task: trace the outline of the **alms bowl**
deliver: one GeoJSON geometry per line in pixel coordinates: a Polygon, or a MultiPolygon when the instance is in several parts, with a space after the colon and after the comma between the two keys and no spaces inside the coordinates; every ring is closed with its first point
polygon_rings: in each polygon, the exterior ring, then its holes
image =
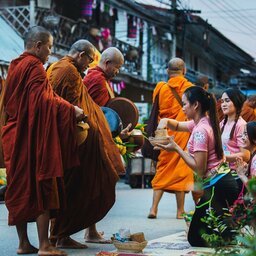
{"type": "Polygon", "coordinates": [[[156,146],[158,144],[162,144],[167,145],[169,142],[169,137],[149,137],[149,142],[150,142],[152,146],[156,146]]]}

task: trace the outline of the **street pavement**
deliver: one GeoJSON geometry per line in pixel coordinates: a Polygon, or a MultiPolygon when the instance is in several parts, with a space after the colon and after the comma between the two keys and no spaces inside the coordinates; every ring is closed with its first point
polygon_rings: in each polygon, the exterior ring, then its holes
{"type": "MultiPolygon", "coordinates": [[[[132,189],[121,180],[117,183],[116,192],[116,203],[103,220],[100,221],[97,225],[98,231],[104,231],[105,238],[109,239],[114,234],[118,232],[120,228],[130,229],[131,233],[143,232],[147,241],[165,241],[166,237],[169,237],[169,241],[178,236],[176,234],[182,234],[184,241],[186,226],[185,221],[176,219],[176,203],[174,194],[164,193],[159,205],[158,214],[157,219],[148,219],[147,216],[152,202],[153,190],[151,189],[132,189]]],[[[7,210],[4,204],[0,204],[0,234],[1,238],[0,247],[0,256],[11,256],[16,255],[16,252],[18,241],[15,227],[9,227],[7,224],[7,210]]],[[[97,244],[87,243],[89,248],[81,250],[65,250],[69,255],[78,256],[83,255],[90,256],[94,256],[101,251],[115,251],[115,248],[113,244],[97,244]]],[[[38,243],[36,227],[35,223],[30,223],[28,226],[29,237],[33,245],[37,245],[38,243]]],[[[194,210],[194,204],[190,193],[186,195],[185,206],[185,210],[188,211],[194,210]]],[[[72,238],[80,242],[84,243],[84,230],[73,235],[72,238]]],[[[154,249],[152,246],[149,250],[151,255],[158,255],[153,253],[154,249]]],[[[166,255],[178,255],[171,252],[171,251],[166,255]]]]}

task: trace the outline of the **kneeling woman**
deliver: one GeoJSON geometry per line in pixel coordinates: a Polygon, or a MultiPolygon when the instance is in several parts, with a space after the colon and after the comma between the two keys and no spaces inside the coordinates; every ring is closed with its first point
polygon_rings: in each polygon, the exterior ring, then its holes
{"type": "MultiPolygon", "coordinates": [[[[183,110],[187,116],[192,121],[183,122],[179,122],[173,119],[161,119],[157,129],[167,128],[174,130],[186,132],[190,131],[191,135],[187,146],[188,152],[183,151],[171,137],[169,144],[165,145],[159,144],[158,147],[165,150],[177,152],[184,160],[189,167],[197,172],[202,178],[204,182],[204,194],[197,205],[188,233],[188,240],[191,245],[201,247],[207,246],[206,241],[202,238],[202,234],[212,234],[213,230],[208,227],[208,225],[200,220],[206,215],[209,208],[213,209],[217,216],[224,216],[225,212],[224,208],[231,206],[238,196],[239,192],[238,186],[235,180],[232,176],[229,168],[223,168],[223,152],[219,125],[219,121],[217,116],[216,103],[214,96],[203,89],[195,86],[187,89],[182,96],[183,110]]],[[[227,229],[223,234],[223,239],[229,241],[232,237],[232,232],[227,229]]]]}

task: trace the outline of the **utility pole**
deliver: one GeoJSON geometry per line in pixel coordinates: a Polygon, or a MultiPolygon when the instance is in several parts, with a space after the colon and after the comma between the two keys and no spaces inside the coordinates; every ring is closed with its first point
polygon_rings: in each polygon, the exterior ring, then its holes
{"type": "Polygon", "coordinates": [[[172,4],[171,3],[172,8],[172,12],[174,15],[174,28],[172,32],[172,43],[171,54],[172,58],[176,57],[176,34],[177,30],[176,21],[176,11],[177,5],[176,0],[171,0],[172,4]]]}
{"type": "Polygon", "coordinates": [[[30,19],[30,27],[36,26],[35,25],[35,0],[30,0],[30,13],[29,11],[30,19]]]}

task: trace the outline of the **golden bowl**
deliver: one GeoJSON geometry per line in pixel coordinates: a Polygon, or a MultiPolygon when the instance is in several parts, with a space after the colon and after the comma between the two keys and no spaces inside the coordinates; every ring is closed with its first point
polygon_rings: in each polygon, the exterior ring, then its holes
{"type": "Polygon", "coordinates": [[[121,252],[138,253],[142,252],[143,250],[146,246],[148,242],[146,240],[142,242],[131,241],[125,242],[121,242],[117,240],[113,240],[113,243],[117,250],[121,252]]]}
{"type": "Polygon", "coordinates": [[[167,145],[169,142],[169,137],[149,137],[149,142],[150,142],[152,146],[156,146],[156,144],[162,144],[167,145]]]}

